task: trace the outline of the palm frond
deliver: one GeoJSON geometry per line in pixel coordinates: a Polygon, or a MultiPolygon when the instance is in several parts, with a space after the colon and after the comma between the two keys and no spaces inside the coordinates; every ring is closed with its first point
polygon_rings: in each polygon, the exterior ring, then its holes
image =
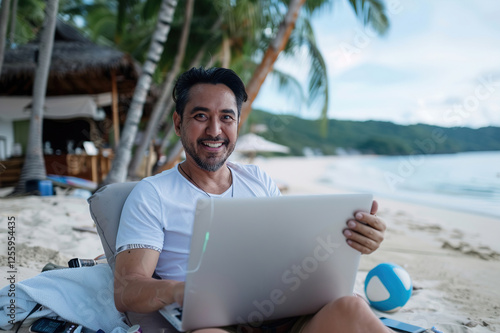
{"type": "MultiPolygon", "coordinates": [[[[273,69],[270,73],[272,78],[278,81],[278,88],[280,92],[285,93],[289,93],[289,96],[293,96],[293,98],[297,98],[297,104],[300,105],[302,104],[302,101],[306,100],[302,87],[301,83],[295,77],[288,73],[283,72],[277,69],[273,69]]],[[[298,111],[300,112],[300,108],[298,111]]]]}
{"type": "Polygon", "coordinates": [[[161,1],[155,0],[146,0],[142,9],[141,15],[142,19],[146,20],[155,19],[160,9],[161,1]]]}
{"type": "Polygon", "coordinates": [[[21,3],[19,3],[18,8],[16,15],[16,26],[14,40],[15,44],[19,45],[24,44],[30,41],[34,38],[41,27],[42,27],[45,15],[44,10],[45,5],[45,1],[41,0],[26,0],[21,3]]]}
{"type": "Polygon", "coordinates": [[[307,0],[304,4],[303,8],[307,14],[307,15],[311,15],[315,13],[317,13],[321,11],[330,11],[332,6],[333,6],[333,1],[327,0],[307,0]]]}
{"type": "Polygon", "coordinates": [[[380,35],[384,35],[388,31],[389,27],[389,21],[386,12],[384,2],[381,0],[348,0],[354,11],[356,16],[362,21],[365,26],[369,26],[380,35]]]}
{"type": "Polygon", "coordinates": [[[296,26],[291,36],[287,46],[284,52],[287,56],[293,56],[297,54],[302,50],[306,50],[309,68],[308,79],[308,94],[307,103],[310,106],[316,103],[321,103],[321,108],[320,115],[322,119],[326,119],[327,115],[329,95],[328,86],[329,88],[326,63],[317,45],[313,29],[307,16],[300,16],[297,21],[296,26]]]}
{"type": "Polygon", "coordinates": [[[130,21],[131,13],[135,13],[134,8],[142,2],[139,0],[118,0],[118,6],[117,11],[116,22],[115,39],[118,44],[122,38],[123,38],[129,19],[130,21]]]}

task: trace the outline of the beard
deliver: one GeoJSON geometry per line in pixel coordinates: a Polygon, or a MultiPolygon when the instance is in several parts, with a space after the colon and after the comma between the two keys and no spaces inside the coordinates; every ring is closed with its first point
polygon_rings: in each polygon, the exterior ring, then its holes
{"type": "MultiPolygon", "coordinates": [[[[208,154],[208,158],[203,158],[198,155],[193,145],[189,143],[183,135],[181,135],[181,141],[185,151],[187,155],[189,155],[202,170],[207,171],[214,172],[220,169],[225,163],[228,158],[233,152],[235,147],[235,143],[231,143],[226,139],[223,144],[227,147],[227,151],[221,156],[220,154],[216,153],[208,154]]],[[[204,141],[210,140],[217,141],[221,141],[221,138],[206,138],[197,140],[197,144],[202,145],[204,141]]]]}

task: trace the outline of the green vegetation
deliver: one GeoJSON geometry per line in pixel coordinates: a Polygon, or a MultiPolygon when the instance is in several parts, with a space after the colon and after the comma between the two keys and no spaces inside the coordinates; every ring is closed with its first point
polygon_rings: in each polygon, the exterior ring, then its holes
{"type": "Polygon", "coordinates": [[[327,155],[337,154],[340,148],[346,151],[358,151],[365,154],[394,155],[421,154],[438,154],[471,151],[487,151],[500,150],[500,127],[487,127],[476,129],[461,127],[448,128],[421,124],[405,126],[389,122],[375,121],[358,122],[354,121],[329,120],[326,137],[321,135],[319,120],[308,120],[289,115],[277,115],[254,109],[249,119],[251,124],[265,124],[269,131],[259,134],[269,140],[290,147],[292,155],[304,155],[304,149],[327,155]]]}

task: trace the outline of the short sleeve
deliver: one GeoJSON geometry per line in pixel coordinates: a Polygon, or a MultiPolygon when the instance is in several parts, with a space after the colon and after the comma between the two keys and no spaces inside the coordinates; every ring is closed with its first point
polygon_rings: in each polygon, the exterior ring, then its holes
{"type": "Polygon", "coordinates": [[[149,248],[161,252],[164,240],[164,223],[160,218],[162,215],[162,207],[160,198],[154,187],[148,181],[142,181],[137,184],[128,197],[124,205],[121,216],[117,237],[117,253],[130,248],[149,248]]]}

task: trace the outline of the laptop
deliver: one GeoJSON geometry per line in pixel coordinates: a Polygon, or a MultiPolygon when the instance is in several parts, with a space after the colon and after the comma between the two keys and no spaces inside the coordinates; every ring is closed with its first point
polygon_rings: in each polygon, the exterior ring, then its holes
{"type": "Polygon", "coordinates": [[[264,321],[314,313],[330,302],[344,296],[352,295],[361,254],[348,246],[342,232],[348,219],[353,217],[354,212],[359,210],[370,211],[372,194],[330,194],[332,195],[285,196],[275,197],[202,199],[197,202],[185,284],[185,291],[182,309],[175,303],[161,309],[160,313],[179,331],[248,323],[257,327],[264,321]]]}

